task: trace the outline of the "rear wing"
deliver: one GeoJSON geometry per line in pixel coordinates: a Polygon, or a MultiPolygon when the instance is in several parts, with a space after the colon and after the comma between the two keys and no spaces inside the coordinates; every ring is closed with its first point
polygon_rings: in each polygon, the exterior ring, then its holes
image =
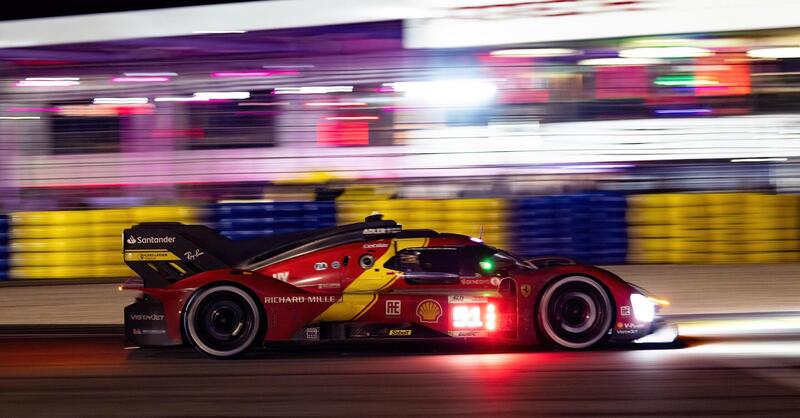
{"type": "Polygon", "coordinates": [[[144,287],[155,288],[164,287],[189,276],[204,271],[233,267],[238,261],[239,256],[232,241],[206,226],[198,225],[188,225],[172,222],[154,222],[137,224],[123,231],[123,255],[125,263],[143,279],[144,287]]]}

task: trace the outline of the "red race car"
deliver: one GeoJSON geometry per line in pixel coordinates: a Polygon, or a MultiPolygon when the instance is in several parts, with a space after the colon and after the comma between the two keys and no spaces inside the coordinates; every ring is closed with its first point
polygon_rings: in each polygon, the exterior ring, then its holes
{"type": "Polygon", "coordinates": [[[677,329],[657,317],[658,306],[664,303],[608,271],[557,257],[526,260],[485,244],[477,238],[428,230],[404,230],[395,222],[374,214],[363,222],[320,230],[234,242],[204,226],[173,223],[140,223],[123,232],[125,262],[142,278],[141,286],[125,285],[143,294],[125,309],[126,340],[141,347],[180,345],[187,342],[212,358],[236,357],[254,347],[276,341],[311,341],[373,339],[432,339],[436,338],[481,339],[529,344],[544,342],[563,349],[586,349],[607,342],[670,342],[677,336],[677,329]]]}

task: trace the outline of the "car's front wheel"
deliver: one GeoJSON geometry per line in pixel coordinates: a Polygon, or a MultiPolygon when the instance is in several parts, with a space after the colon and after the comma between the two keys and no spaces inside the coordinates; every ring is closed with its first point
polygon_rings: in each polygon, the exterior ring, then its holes
{"type": "Polygon", "coordinates": [[[543,293],[539,303],[538,316],[540,329],[547,340],[556,347],[567,349],[586,349],[602,343],[608,335],[613,319],[612,301],[607,291],[596,281],[590,278],[582,276],[571,276],[560,279],[547,288],[543,293]]]}
{"type": "Polygon", "coordinates": [[[212,357],[219,358],[228,358],[237,356],[247,351],[257,342],[262,330],[263,322],[261,311],[252,297],[244,290],[238,287],[229,285],[222,285],[200,290],[192,296],[187,306],[184,318],[184,328],[189,342],[200,351],[212,357]]]}

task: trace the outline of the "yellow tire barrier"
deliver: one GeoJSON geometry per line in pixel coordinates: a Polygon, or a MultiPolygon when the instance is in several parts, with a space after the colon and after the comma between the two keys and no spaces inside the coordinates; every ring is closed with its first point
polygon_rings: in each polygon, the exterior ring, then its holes
{"type": "Polygon", "coordinates": [[[99,265],[109,265],[119,263],[122,259],[122,253],[119,251],[92,251],[88,252],[34,252],[12,253],[10,261],[11,266],[30,267],[53,266],[76,266],[99,265]]]}
{"type": "Polygon", "coordinates": [[[11,279],[45,279],[125,277],[134,275],[124,263],[122,257],[122,231],[135,223],[161,221],[197,223],[198,209],[186,206],[148,206],[131,208],[37,212],[19,212],[11,214],[12,225],[10,247],[11,279]]]}
{"type": "Polygon", "coordinates": [[[30,267],[12,267],[9,271],[9,277],[12,279],[76,279],[99,278],[122,278],[135,276],[135,273],[124,265],[103,265],[81,266],[30,267]]]}
{"type": "Polygon", "coordinates": [[[483,240],[492,246],[507,247],[508,243],[507,218],[507,203],[501,199],[474,199],[408,199],[361,201],[337,201],[338,222],[342,224],[346,223],[359,222],[374,211],[383,213],[385,219],[394,219],[406,229],[434,229],[440,232],[456,233],[478,237],[483,226],[483,240]]]}
{"type": "Polygon", "coordinates": [[[122,243],[121,236],[113,237],[96,237],[52,239],[23,239],[13,240],[10,244],[10,250],[13,252],[62,252],[85,251],[122,251],[122,243]]]}
{"type": "Polygon", "coordinates": [[[800,198],[795,195],[774,195],[755,193],[664,193],[629,197],[627,218],[629,225],[629,261],[643,263],[709,263],[786,262],[800,259],[800,198]]]}

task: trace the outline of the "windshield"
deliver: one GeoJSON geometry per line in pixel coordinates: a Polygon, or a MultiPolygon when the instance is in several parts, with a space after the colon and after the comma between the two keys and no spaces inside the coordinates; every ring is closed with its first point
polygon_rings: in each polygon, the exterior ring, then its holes
{"type": "Polygon", "coordinates": [[[476,273],[487,276],[507,276],[514,270],[522,268],[527,269],[532,269],[533,267],[525,262],[521,259],[506,251],[484,245],[477,245],[479,246],[468,247],[468,258],[474,266],[476,273]]]}

